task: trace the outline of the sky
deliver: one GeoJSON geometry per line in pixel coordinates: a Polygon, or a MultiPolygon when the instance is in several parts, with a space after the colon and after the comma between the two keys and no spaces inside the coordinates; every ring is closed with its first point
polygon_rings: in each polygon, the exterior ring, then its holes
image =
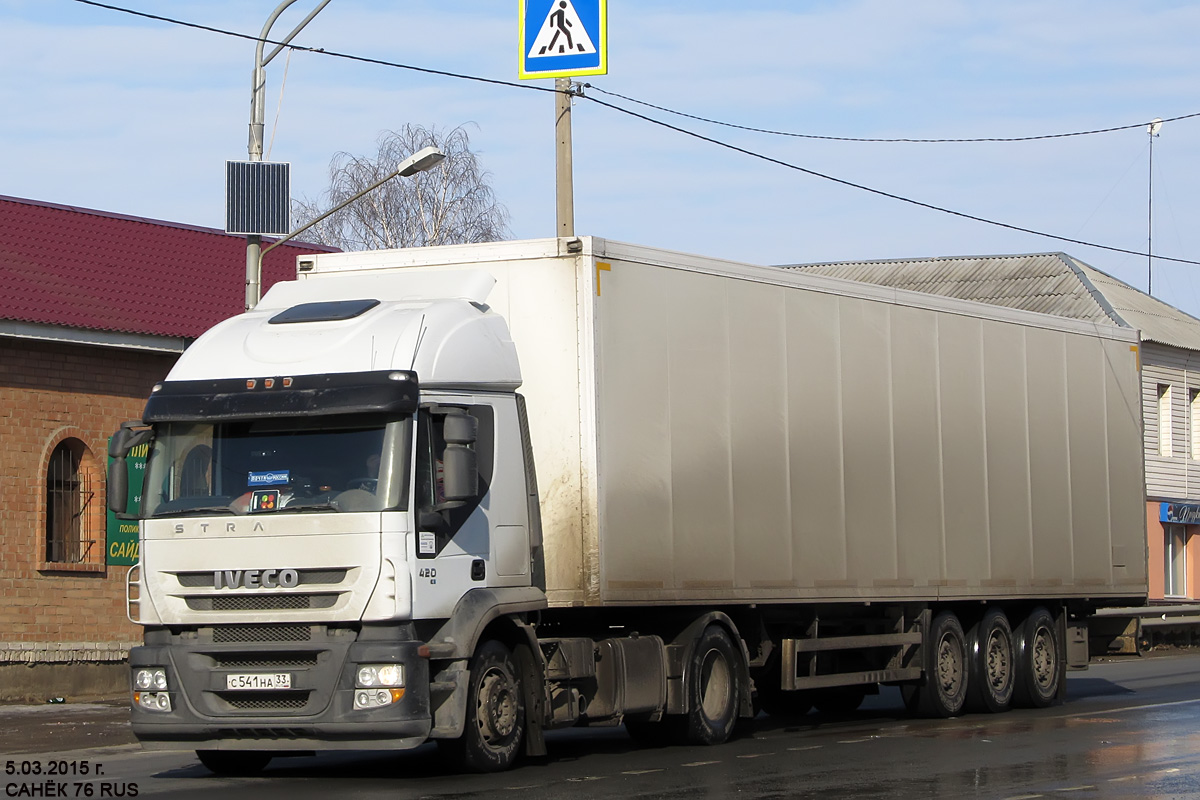
{"type": "MultiPolygon", "coordinates": [[[[1145,291],[1200,317],[1200,265],[1166,260],[1200,261],[1200,115],[1200,92],[1200,3],[1165,0],[908,0],[687,0],[608,0],[608,74],[577,79],[588,84],[573,111],[575,233],[760,264],[1064,251],[1145,291]],[[610,93],[731,125],[801,134],[781,137],[708,123],[631,103],[610,93]],[[988,139],[1046,137],[1030,141],[928,143],[837,141],[811,136],[850,139],[988,139]],[[598,104],[592,97],[725,144],[728,148],[598,104]],[[1152,143],[1145,123],[1168,119],[1152,143]]],[[[215,228],[224,225],[224,161],[246,159],[254,42],[67,0],[0,0],[0,194],[215,228]]],[[[511,0],[333,0],[293,41],[306,47],[502,82],[486,83],[307,52],[282,53],[266,68],[266,158],[290,163],[293,196],[320,198],[334,153],[373,154],[380,132],[410,123],[447,129],[465,125],[516,238],[552,237],[555,229],[554,106],[550,80],[518,81],[518,2],[511,0]]],[[[108,4],[256,37],[279,0],[107,0],[108,4]]],[[[298,0],[283,13],[271,34],[282,39],[319,1],[298,0]]]]}

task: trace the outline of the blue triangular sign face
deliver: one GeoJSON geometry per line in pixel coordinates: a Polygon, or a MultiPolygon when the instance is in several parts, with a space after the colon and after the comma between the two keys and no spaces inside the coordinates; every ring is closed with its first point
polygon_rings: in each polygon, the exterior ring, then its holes
{"type": "Polygon", "coordinates": [[[530,59],[542,57],[577,54],[593,54],[597,51],[571,0],[557,0],[552,6],[527,54],[530,59]]]}

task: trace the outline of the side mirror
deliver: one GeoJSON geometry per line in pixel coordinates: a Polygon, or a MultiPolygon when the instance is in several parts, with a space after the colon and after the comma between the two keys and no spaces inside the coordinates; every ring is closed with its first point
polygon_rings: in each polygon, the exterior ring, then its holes
{"type": "Polygon", "coordinates": [[[479,480],[476,451],[471,447],[477,441],[478,427],[478,420],[462,411],[446,414],[443,429],[443,437],[446,443],[443,459],[443,492],[445,502],[457,502],[469,500],[477,496],[479,491],[479,480]]]}
{"type": "Polygon", "coordinates": [[[121,427],[110,440],[109,455],[112,460],[107,480],[107,507],[120,519],[133,519],[133,515],[128,514],[129,479],[126,458],[134,448],[148,444],[152,437],[152,429],[142,426],[139,421],[123,423],[121,427]]]}
{"type": "Polygon", "coordinates": [[[478,496],[478,474],[476,454],[474,450],[465,445],[448,443],[444,452],[443,465],[443,478],[444,500],[448,502],[466,501],[478,496]]]}

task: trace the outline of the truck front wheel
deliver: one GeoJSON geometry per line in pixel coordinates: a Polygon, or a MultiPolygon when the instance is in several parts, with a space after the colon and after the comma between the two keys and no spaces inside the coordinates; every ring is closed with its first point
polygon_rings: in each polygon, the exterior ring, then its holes
{"type": "Polygon", "coordinates": [[[439,740],[439,746],[455,767],[464,771],[484,773],[502,771],[511,767],[518,755],[523,741],[526,725],[523,687],[510,650],[499,641],[487,641],[477,649],[470,668],[464,735],[454,740],[439,740]]]}
{"type": "Polygon", "coordinates": [[[696,644],[689,671],[688,684],[689,711],[687,715],[686,738],[691,743],[708,745],[724,743],[732,735],[739,711],[739,660],[735,646],[723,628],[711,624],[703,632],[696,644]]]}

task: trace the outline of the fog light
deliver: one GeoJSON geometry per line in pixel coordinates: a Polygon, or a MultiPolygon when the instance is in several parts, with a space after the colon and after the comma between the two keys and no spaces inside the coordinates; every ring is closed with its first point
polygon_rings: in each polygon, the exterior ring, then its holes
{"type": "Polygon", "coordinates": [[[137,706],[145,710],[159,712],[171,712],[172,706],[169,693],[164,692],[134,692],[134,701],[137,706]]]}
{"type": "Polygon", "coordinates": [[[405,695],[405,689],[401,688],[385,689],[381,688],[374,690],[366,690],[360,689],[355,692],[354,708],[358,710],[383,707],[399,701],[405,695]]]}

